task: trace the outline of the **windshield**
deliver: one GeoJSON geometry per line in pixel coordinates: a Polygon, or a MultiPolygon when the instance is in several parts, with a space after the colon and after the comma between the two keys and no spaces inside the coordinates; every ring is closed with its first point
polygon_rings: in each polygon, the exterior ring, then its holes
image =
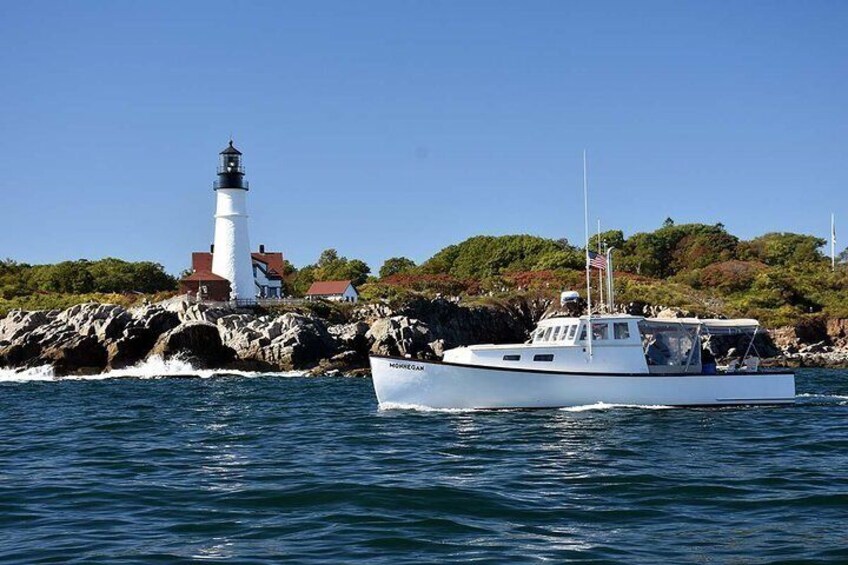
{"type": "Polygon", "coordinates": [[[699,365],[701,347],[697,327],[689,326],[673,322],[641,321],[639,326],[646,358],[648,365],[659,366],[678,366],[699,365]]]}

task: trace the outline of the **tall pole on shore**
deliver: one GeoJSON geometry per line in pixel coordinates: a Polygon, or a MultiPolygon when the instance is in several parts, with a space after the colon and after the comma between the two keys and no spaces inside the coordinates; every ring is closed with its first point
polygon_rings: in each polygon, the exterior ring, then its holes
{"type": "Polygon", "coordinates": [[[592,345],[592,333],[591,320],[592,316],[591,297],[591,278],[589,249],[588,198],[587,163],[586,149],[583,150],[583,178],[584,200],[584,221],[585,243],[585,270],[587,293],[587,350],[590,362],[593,356],[592,345]]]}

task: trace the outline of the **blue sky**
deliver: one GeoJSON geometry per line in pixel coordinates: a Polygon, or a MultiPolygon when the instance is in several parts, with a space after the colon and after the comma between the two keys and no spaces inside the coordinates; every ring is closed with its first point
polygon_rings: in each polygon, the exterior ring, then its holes
{"type": "Polygon", "coordinates": [[[657,228],[668,215],[679,222],[723,223],[742,238],[777,230],[827,235],[832,210],[848,235],[848,11],[846,2],[495,2],[485,1],[230,2],[6,2],[0,22],[0,185],[2,208],[0,256],[33,263],[108,256],[159,261],[173,274],[188,266],[191,250],[205,250],[212,239],[216,158],[231,133],[244,154],[250,188],[251,240],[282,251],[297,267],[314,261],[322,249],[335,246],[342,255],[366,259],[375,271],[386,257],[402,255],[421,261],[446,245],[476,234],[525,233],[582,240],[581,150],[589,148],[592,218],[629,233],[657,228]]]}

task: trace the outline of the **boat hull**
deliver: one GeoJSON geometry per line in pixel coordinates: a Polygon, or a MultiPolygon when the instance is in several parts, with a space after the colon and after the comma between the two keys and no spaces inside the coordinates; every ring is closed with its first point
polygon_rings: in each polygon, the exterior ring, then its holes
{"type": "Polygon", "coordinates": [[[551,408],[597,404],[691,406],[708,406],[774,404],[792,404],[795,397],[794,373],[788,372],[737,373],[726,375],[672,375],[573,373],[510,369],[374,356],[370,358],[374,388],[381,408],[423,407],[441,409],[551,408]]]}

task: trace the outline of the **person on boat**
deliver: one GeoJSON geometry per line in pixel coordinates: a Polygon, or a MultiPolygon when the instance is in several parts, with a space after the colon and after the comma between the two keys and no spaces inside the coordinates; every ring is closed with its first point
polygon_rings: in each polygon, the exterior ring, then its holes
{"type": "Polygon", "coordinates": [[[709,347],[704,347],[701,352],[702,369],[702,373],[708,375],[712,375],[717,374],[717,366],[716,359],[709,347]]]}
{"type": "Polygon", "coordinates": [[[661,332],[652,336],[646,349],[645,354],[649,365],[665,365],[669,364],[669,359],[671,355],[671,352],[665,337],[661,332]]]}

